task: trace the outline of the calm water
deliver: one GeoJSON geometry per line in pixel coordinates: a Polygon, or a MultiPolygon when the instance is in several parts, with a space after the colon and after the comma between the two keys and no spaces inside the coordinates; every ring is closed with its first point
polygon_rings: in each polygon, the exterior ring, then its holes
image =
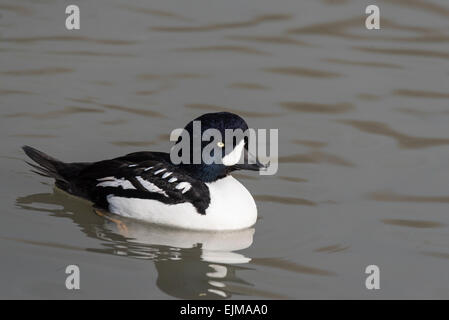
{"type": "Polygon", "coordinates": [[[365,7],[373,1],[337,0],[187,1],[81,1],[81,30],[69,32],[65,28],[65,7],[70,1],[0,1],[0,131],[2,139],[0,171],[1,182],[0,241],[1,255],[0,298],[218,298],[449,298],[449,90],[449,4],[444,0],[378,0],[381,11],[381,31],[369,31],[364,28],[365,7]],[[20,147],[26,143],[65,161],[94,161],[142,150],[169,150],[168,133],[204,112],[226,109],[241,114],[253,128],[279,128],[279,174],[268,177],[245,172],[237,176],[256,197],[260,217],[254,229],[233,233],[213,234],[168,230],[126,220],[111,222],[94,214],[89,204],[54,190],[50,180],[30,172],[20,147]],[[75,264],[81,268],[81,291],[65,290],[65,266],[75,264]],[[380,266],[380,290],[368,291],[365,287],[365,266],[372,264],[380,266]]]}

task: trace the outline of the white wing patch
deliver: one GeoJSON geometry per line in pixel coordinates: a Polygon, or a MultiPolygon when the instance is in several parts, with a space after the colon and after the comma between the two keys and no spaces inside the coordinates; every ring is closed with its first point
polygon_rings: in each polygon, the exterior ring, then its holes
{"type": "Polygon", "coordinates": [[[162,172],[166,171],[166,169],[164,168],[162,169],[160,169],[154,172],[154,175],[157,175],[162,172]]]}
{"type": "Polygon", "coordinates": [[[189,190],[191,189],[192,185],[190,183],[186,182],[182,182],[180,183],[174,188],[179,189],[183,189],[182,192],[183,194],[189,190]]]}
{"type": "MultiPolygon", "coordinates": [[[[123,178],[119,179],[113,176],[108,176],[106,177],[98,178],[99,183],[95,186],[100,187],[121,187],[124,189],[137,189],[130,181],[123,178]]],[[[162,189],[155,184],[147,180],[141,176],[135,176],[136,179],[147,191],[161,194],[168,198],[168,194],[162,189]]],[[[166,168],[162,168],[157,170],[152,174],[157,175],[163,172],[165,173],[161,177],[162,179],[171,178],[167,182],[171,183],[178,181],[178,178],[172,176],[173,172],[169,171],[168,172],[166,168]]],[[[175,187],[175,189],[180,190],[183,194],[189,191],[193,186],[188,182],[179,182],[175,187]]],[[[143,171],[149,171],[155,167],[151,166],[144,169],[143,171]]],[[[127,167],[134,167],[138,165],[132,164],[127,167]]]]}
{"type": "Polygon", "coordinates": [[[105,177],[97,179],[97,181],[108,181],[115,180],[115,177],[111,176],[107,176],[109,177],[105,177]]]}
{"type": "Polygon", "coordinates": [[[160,188],[154,184],[144,179],[140,176],[137,176],[136,179],[141,183],[144,188],[151,192],[155,192],[164,195],[165,197],[169,197],[168,196],[165,191],[160,188]]]}
{"type": "Polygon", "coordinates": [[[167,172],[163,174],[162,179],[164,179],[168,177],[173,173],[171,172],[167,172]]]}
{"type": "Polygon", "coordinates": [[[100,187],[121,187],[124,189],[136,189],[129,181],[124,179],[125,178],[118,179],[114,177],[106,177],[102,178],[96,180],[98,181],[102,181],[95,186],[100,187]]]}

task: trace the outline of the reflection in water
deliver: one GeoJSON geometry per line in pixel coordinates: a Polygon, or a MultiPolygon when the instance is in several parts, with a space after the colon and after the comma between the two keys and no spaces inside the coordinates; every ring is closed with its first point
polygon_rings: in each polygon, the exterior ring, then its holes
{"type": "MultiPolygon", "coordinates": [[[[255,228],[229,232],[204,232],[169,228],[143,223],[97,210],[94,215],[90,202],[71,196],[56,188],[50,193],[34,194],[17,198],[16,202],[17,206],[28,211],[49,213],[54,217],[70,218],[89,237],[102,241],[102,248],[87,248],[69,245],[12,238],[2,238],[9,240],[35,245],[61,248],[68,250],[85,251],[152,260],[159,275],[156,282],[159,289],[173,297],[189,299],[220,299],[229,298],[234,295],[247,296],[257,296],[270,299],[288,299],[292,297],[259,288],[237,276],[239,271],[254,270],[249,265],[267,267],[294,273],[316,276],[334,276],[335,272],[300,264],[280,258],[250,258],[240,253],[236,252],[250,247],[253,242],[255,228]]],[[[273,197],[267,200],[298,204],[313,205],[315,204],[303,199],[273,197]]]]}
{"type": "MultiPolygon", "coordinates": [[[[237,277],[237,271],[249,269],[238,265],[249,263],[251,259],[235,251],[241,250],[251,246],[253,240],[254,228],[233,232],[226,232],[214,233],[171,229],[142,223],[112,215],[107,215],[106,219],[93,214],[90,203],[86,201],[75,199],[55,188],[53,193],[34,194],[17,198],[16,202],[19,207],[26,210],[46,212],[58,217],[70,218],[89,237],[103,241],[103,248],[87,248],[69,247],[65,249],[81,250],[153,260],[158,273],[157,286],[165,293],[178,298],[214,299],[228,298],[235,294],[251,293],[252,287],[244,288],[250,284],[237,277]],[[234,289],[229,289],[228,284],[233,285],[234,289]]],[[[54,246],[58,244],[40,243],[31,243],[37,245],[54,246]]]]}

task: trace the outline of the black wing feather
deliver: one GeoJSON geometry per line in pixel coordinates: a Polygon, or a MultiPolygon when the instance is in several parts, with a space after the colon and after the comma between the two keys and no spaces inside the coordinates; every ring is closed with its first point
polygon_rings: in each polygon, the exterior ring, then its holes
{"type": "Polygon", "coordinates": [[[210,196],[208,187],[202,182],[193,178],[175,166],[160,158],[150,153],[152,159],[142,161],[138,163],[129,160],[133,160],[142,159],[141,156],[128,158],[123,157],[99,162],[93,164],[81,172],[77,180],[73,183],[80,192],[95,202],[96,206],[108,208],[107,196],[112,195],[131,198],[148,199],[152,199],[160,201],[167,204],[176,204],[186,202],[191,202],[200,214],[204,214],[210,202],[210,196]],[[109,186],[98,186],[101,181],[97,180],[108,177],[114,177],[114,179],[123,179],[129,181],[136,189],[125,189],[120,186],[115,187],[109,186]],[[148,190],[137,178],[138,177],[153,184],[165,192],[166,196],[160,193],[148,190]],[[184,193],[175,187],[182,182],[188,182],[192,187],[184,193]],[[171,172],[171,175],[165,178],[161,178],[166,172],[171,172]],[[166,170],[156,175],[155,172],[162,169],[166,170]],[[168,182],[173,178],[177,178],[176,182],[168,182]]]}
{"type": "Polygon", "coordinates": [[[137,152],[113,159],[90,163],[65,163],[49,156],[40,151],[28,146],[22,148],[28,156],[38,164],[27,163],[34,168],[33,172],[46,177],[56,178],[56,185],[71,194],[85,198],[94,202],[96,206],[108,209],[107,195],[113,195],[132,198],[149,199],[157,200],[167,204],[176,204],[186,202],[192,203],[200,214],[204,214],[210,202],[209,188],[202,182],[192,177],[177,167],[171,164],[169,154],[160,152],[137,152]],[[112,177],[129,181],[136,189],[125,189],[120,186],[116,187],[110,186],[105,187],[97,185],[102,182],[97,179],[112,177]],[[167,196],[160,193],[149,190],[137,180],[138,176],[163,190],[167,196]],[[188,182],[192,187],[184,193],[175,187],[182,182],[188,182]],[[165,172],[173,172],[170,176],[164,179],[162,177],[165,172]],[[167,169],[163,173],[155,175],[156,170],[167,169]],[[167,182],[174,177],[178,179],[172,183],[167,182]]]}

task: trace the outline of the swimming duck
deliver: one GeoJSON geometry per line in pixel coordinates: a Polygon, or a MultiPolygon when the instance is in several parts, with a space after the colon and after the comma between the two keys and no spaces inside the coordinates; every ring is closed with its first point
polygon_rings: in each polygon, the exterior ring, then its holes
{"type": "MultiPolygon", "coordinates": [[[[95,207],[115,214],[156,224],[185,229],[218,231],[223,230],[236,230],[248,228],[255,224],[257,217],[257,208],[251,193],[230,174],[237,170],[250,170],[257,171],[266,169],[267,165],[263,165],[256,159],[250,163],[248,149],[248,137],[243,137],[239,141],[232,139],[232,148],[225,148],[225,141],[218,141],[222,153],[212,152],[210,157],[221,157],[220,161],[208,161],[201,157],[199,162],[189,161],[177,164],[173,163],[169,153],[148,151],[136,152],[112,159],[87,163],[69,163],[63,162],[29,146],[23,146],[24,152],[39,165],[28,163],[36,169],[35,173],[55,179],[55,185],[68,193],[91,201],[95,207]],[[244,161],[239,161],[243,157],[244,161]]],[[[235,114],[227,112],[206,113],[188,123],[184,129],[192,138],[194,134],[194,121],[201,123],[201,135],[209,129],[217,129],[224,138],[226,129],[247,131],[248,127],[244,119],[235,114]]],[[[194,158],[194,148],[190,148],[190,161],[194,158]]],[[[200,153],[206,146],[207,141],[202,141],[200,153]]],[[[175,145],[183,141],[180,135],[175,145]]]]}

